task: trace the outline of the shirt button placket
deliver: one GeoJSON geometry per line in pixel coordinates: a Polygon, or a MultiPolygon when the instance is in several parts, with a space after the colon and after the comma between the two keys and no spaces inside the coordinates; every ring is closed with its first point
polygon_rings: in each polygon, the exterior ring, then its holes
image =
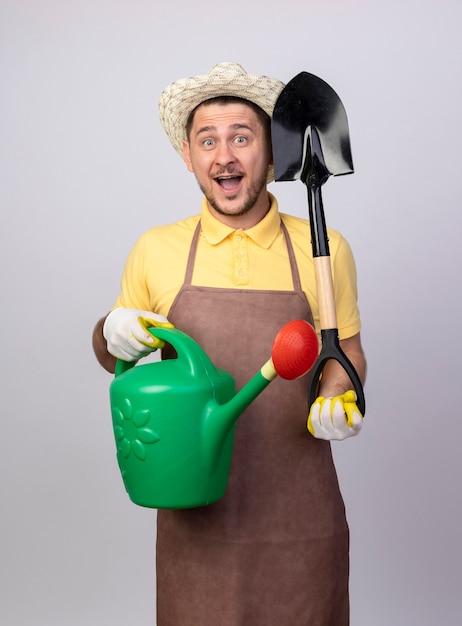
{"type": "Polygon", "coordinates": [[[247,238],[243,233],[238,231],[234,237],[234,251],[235,281],[237,285],[244,285],[248,283],[248,269],[247,246],[247,238]]]}

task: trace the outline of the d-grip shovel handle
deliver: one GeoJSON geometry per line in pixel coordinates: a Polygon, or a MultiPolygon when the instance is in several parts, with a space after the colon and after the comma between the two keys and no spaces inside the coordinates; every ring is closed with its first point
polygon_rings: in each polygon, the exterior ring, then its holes
{"type": "Polygon", "coordinates": [[[318,390],[319,380],[325,365],[328,360],[336,360],[343,368],[349,377],[352,383],[357,396],[357,405],[363,417],[365,414],[365,398],[362,383],[354,367],[351,362],[340,347],[337,329],[321,330],[322,344],[322,348],[319,356],[311,372],[308,396],[308,403],[310,408],[315,401],[318,394],[318,390]]]}
{"type": "MultiPolygon", "coordinates": [[[[182,363],[193,377],[205,374],[211,377],[217,374],[214,366],[207,355],[195,341],[185,333],[175,328],[165,327],[153,327],[147,329],[154,337],[172,345],[177,353],[178,361],[182,363]]],[[[135,366],[138,360],[129,362],[118,359],[116,363],[115,374],[116,377],[135,366]]]]}

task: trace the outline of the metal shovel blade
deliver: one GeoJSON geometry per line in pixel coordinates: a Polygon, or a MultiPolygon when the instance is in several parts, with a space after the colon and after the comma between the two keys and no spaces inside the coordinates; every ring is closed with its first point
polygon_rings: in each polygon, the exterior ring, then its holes
{"type": "Polygon", "coordinates": [[[279,96],[273,112],[272,121],[273,154],[275,177],[275,181],[301,180],[306,183],[311,167],[310,133],[316,128],[322,153],[326,174],[335,176],[354,173],[350,144],[348,123],[345,110],[337,93],[324,81],[318,77],[307,72],[301,72],[288,83],[279,96]]]}

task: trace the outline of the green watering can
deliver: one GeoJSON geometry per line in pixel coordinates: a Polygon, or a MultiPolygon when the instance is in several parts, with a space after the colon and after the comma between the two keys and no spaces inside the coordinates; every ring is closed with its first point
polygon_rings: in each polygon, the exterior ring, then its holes
{"type": "Polygon", "coordinates": [[[245,409],[277,375],[287,379],[294,379],[305,374],[313,366],[318,354],[318,339],[312,326],[303,320],[294,320],[283,327],[274,340],[271,358],[251,380],[236,394],[234,378],[227,372],[215,367],[201,347],[188,335],[175,328],[150,328],[149,333],[174,347],[178,358],[137,365],[133,362],[117,361],[115,377],[110,386],[110,400],[118,463],[127,493],[135,504],[146,507],[178,509],[204,506],[219,500],[225,493],[232,456],[235,426],[238,418],[245,409]]]}

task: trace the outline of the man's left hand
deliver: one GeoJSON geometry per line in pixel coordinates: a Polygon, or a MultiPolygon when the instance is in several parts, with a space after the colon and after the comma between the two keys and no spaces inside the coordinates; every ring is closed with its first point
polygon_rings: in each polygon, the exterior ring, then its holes
{"type": "Polygon", "coordinates": [[[362,427],[363,417],[356,404],[357,397],[355,391],[349,390],[342,395],[331,397],[318,397],[311,407],[308,419],[307,426],[309,431],[315,438],[327,440],[342,440],[359,434],[362,427]]]}

